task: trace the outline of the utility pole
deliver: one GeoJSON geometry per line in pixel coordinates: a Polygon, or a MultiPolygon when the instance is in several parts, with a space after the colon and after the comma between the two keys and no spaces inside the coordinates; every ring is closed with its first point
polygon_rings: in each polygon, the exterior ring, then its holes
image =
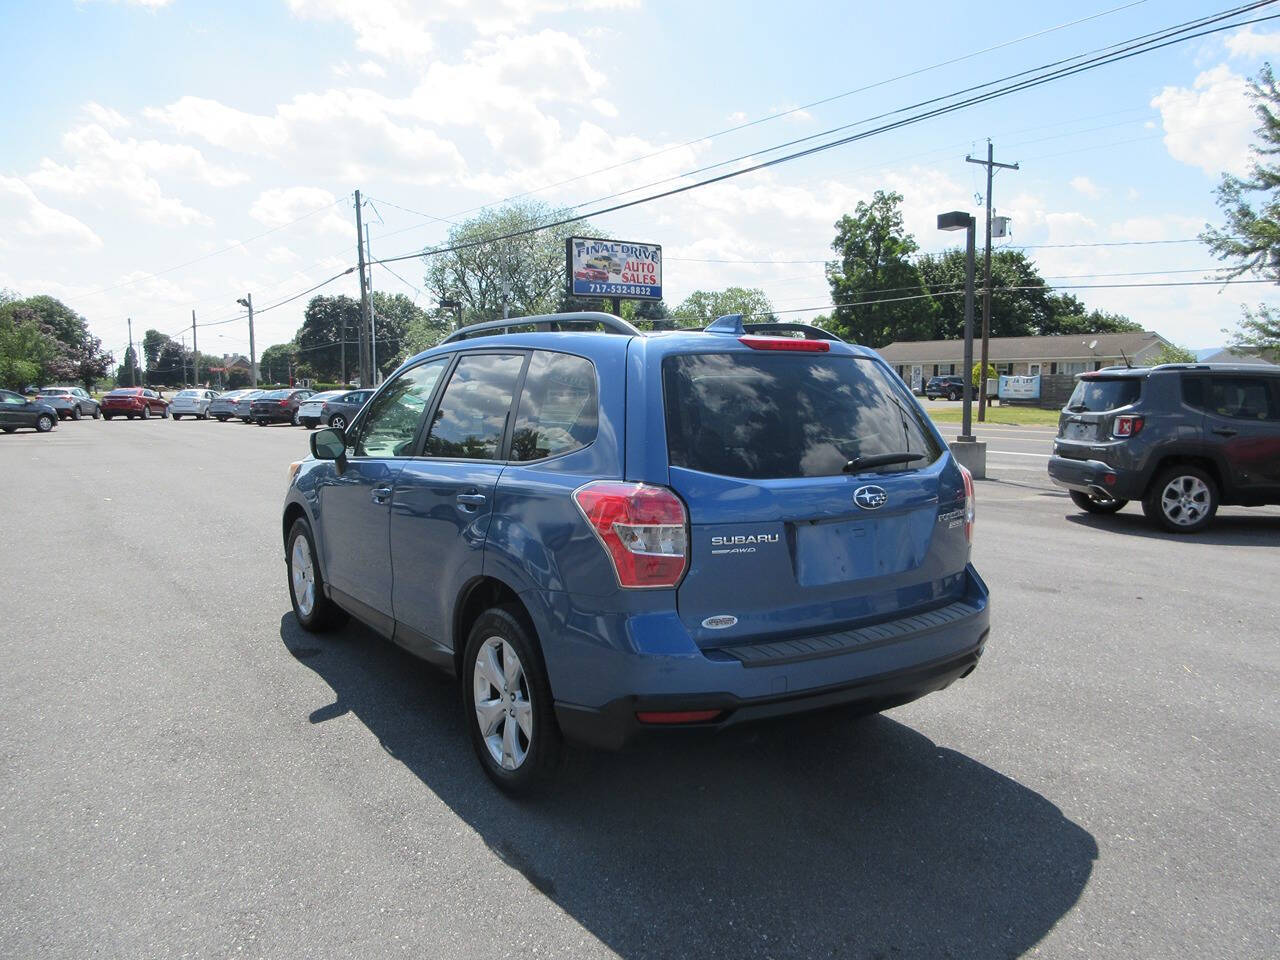
{"type": "Polygon", "coordinates": [[[132,387],[137,386],[135,372],[136,356],[133,351],[132,329],[131,324],[131,318],[127,318],[129,337],[129,348],[126,355],[129,362],[129,375],[130,381],[129,385],[132,387]]]}
{"type": "Polygon", "coordinates": [[[256,389],[258,385],[258,369],[254,336],[254,330],[252,297],[251,293],[236,301],[248,310],[248,321],[251,375],[251,386],[256,389]]]}
{"type": "Polygon", "coordinates": [[[199,361],[197,344],[196,321],[196,313],[194,309],[192,311],[192,330],[193,344],[192,349],[193,365],[194,369],[193,386],[198,385],[199,381],[199,361]]]}
{"type": "Polygon", "coordinates": [[[360,284],[362,321],[359,327],[359,366],[361,387],[371,386],[371,378],[369,372],[369,353],[367,347],[367,337],[371,322],[371,315],[367,277],[365,273],[366,264],[362,220],[362,203],[359,189],[354,191],[358,254],[358,268],[360,284]]]}
{"type": "MultiPolygon", "coordinates": [[[[966,156],[966,162],[984,165],[986,168],[987,180],[985,199],[986,213],[984,267],[982,339],[979,384],[979,403],[978,418],[979,422],[985,422],[989,349],[991,301],[992,215],[992,187],[994,168],[1018,170],[1019,164],[996,163],[993,158],[993,144],[989,138],[986,161],[966,156]]],[[[965,373],[971,377],[971,369],[965,373]]]]}
{"type": "Polygon", "coordinates": [[[369,330],[372,382],[368,385],[375,386],[378,379],[378,371],[376,345],[376,314],[373,307],[372,258],[369,224],[365,223],[365,243],[370,261],[369,268],[369,285],[370,321],[369,330]]]}

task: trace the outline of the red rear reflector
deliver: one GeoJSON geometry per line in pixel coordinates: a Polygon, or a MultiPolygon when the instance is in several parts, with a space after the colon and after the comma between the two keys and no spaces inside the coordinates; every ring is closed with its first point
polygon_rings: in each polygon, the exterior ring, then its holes
{"type": "Polygon", "coordinates": [[[1112,474],[1108,474],[1104,476],[1104,483],[1108,486],[1112,486],[1116,484],[1117,479],[1116,475],[1112,474]]]}
{"type": "Polygon", "coordinates": [[[639,722],[647,724],[683,724],[707,722],[722,716],[723,710],[691,710],[689,711],[642,711],[636,713],[636,717],[639,722]]]}
{"type": "Polygon", "coordinates": [[[830,348],[830,342],[825,340],[813,340],[785,337],[773,337],[743,336],[738,339],[743,344],[753,349],[760,350],[792,351],[801,352],[828,352],[830,348]]]}

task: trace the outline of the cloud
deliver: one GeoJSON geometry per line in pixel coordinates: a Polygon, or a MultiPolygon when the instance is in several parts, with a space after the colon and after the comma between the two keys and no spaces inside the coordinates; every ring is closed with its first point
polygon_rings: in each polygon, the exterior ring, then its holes
{"type": "Polygon", "coordinates": [[[1249,148],[1253,129],[1258,123],[1248,96],[1245,79],[1223,64],[1198,75],[1192,88],[1166,87],[1150,103],[1160,111],[1165,133],[1164,142],[1170,155],[1179,162],[1198,167],[1214,177],[1225,171],[1241,175],[1247,171],[1250,159],[1249,148]]]}
{"type": "Polygon", "coordinates": [[[343,219],[339,213],[334,195],[326,190],[314,187],[295,186],[295,187],[269,189],[260,193],[249,210],[250,217],[271,228],[280,227],[321,210],[326,211],[317,215],[314,229],[354,235],[354,223],[343,219]]]}
{"type": "Polygon", "coordinates": [[[1226,38],[1225,44],[1231,56],[1238,58],[1255,58],[1280,54],[1280,32],[1262,34],[1254,32],[1252,24],[1226,38]]]}
{"type": "Polygon", "coordinates": [[[14,234],[29,239],[54,241],[82,249],[99,249],[103,241],[94,231],[78,219],[51,207],[41,201],[26,183],[17,178],[0,175],[0,220],[7,225],[6,230],[0,233],[0,246],[10,246],[9,240],[14,234]]]}
{"type": "Polygon", "coordinates": [[[166,195],[155,175],[178,177],[217,187],[225,187],[245,182],[245,174],[210,163],[195,147],[152,140],[119,139],[97,122],[71,128],[62,138],[63,147],[75,160],[67,165],[48,157],[43,158],[37,170],[28,176],[29,182],[48,190],[98,201],[107,196],[119,196],[130,202],[141,217],[154,223],[182,225],[211,222],[208,217],[174,197],[166,195]]]}
{"type": "Polygon", "coordinates": [[[1079,193],[1091,199],[1097,199],[1102,195],[1103,190],[1086,176],[1076,176],[1069,181],[1071,187],[1079,193]]]}
{"type": "Polygon", "coordinates": [[[85,104],[83,108],[84,113],[93,121],[102,127],[108,129],[121,129],[130,125],[130,121],[117,111],[92,101],[85,104]]]}
{"type": "Polygon", "coordinates": [[[105,2],[114,5],[120,5],[135,6],[155,10],[169,5],[174,0],[79,0],[79,2],[105,2]]]}

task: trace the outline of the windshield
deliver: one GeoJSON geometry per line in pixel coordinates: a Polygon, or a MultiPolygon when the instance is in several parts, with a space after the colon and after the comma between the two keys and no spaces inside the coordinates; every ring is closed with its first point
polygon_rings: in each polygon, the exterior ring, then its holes
{"type": "Polygon", "coordinates": [[[1141,379],[1131,378],[1082,379],[1078,382],[1067,404],[1067,409],[1076,412],[1100,412],[1114,409],[1134,403],[1139,398],[1141,390],[1141,379]]]}
{"type": "Polygon", "coordinates": [[[665,359],[663,372],[669,458],[672,465],[716,474],[753,479],[837,476],[856,458],[906,452],[923,454],[918,461],[880,465],[881,473],[917,469],[935,461],[942,452],[931,430],[893,377],[869,359],[845,356],[732,354],[684,354],[665,359]]]}

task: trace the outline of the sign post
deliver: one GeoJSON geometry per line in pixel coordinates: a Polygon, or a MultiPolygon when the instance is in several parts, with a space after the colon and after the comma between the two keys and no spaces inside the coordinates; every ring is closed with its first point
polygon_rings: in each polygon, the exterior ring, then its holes
{"type": "Polygon", "coordinates": [[[621,300],[662,300],[662,251],[660,245],[592,238],[568,237],[566,241],[566,281],[569,295],[574,297],[610,299],[614,315],[621,315],[621,300]]]}

